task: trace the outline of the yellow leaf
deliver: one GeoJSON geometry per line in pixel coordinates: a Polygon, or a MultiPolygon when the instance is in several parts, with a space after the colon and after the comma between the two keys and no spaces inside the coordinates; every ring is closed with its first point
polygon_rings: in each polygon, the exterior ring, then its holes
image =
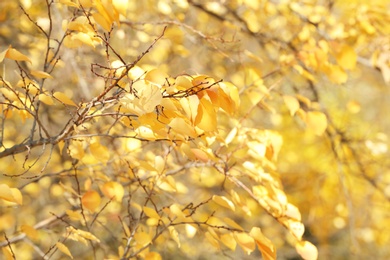
{"type": "Polygon", "coordinates": [[[184,136],[196,137],[197,135],[195,129],[182,118],[174,118],[169,124],[170,127],[176,132],[184,136]]]}
{"type": "Polygon", "coordinates": [[[188,238],[193,238],[196,234],[197,232],[197,228],[194,226],[190,224],[186,224],[185,226],[186,234],[188,238]]]}
{"type": "Polygon", "coordinates": [[[233,211],[235,211],[235,207],[232,201],[231,201],[224,196],[219,196],[215,195],[212,197],[213,201],[222,206],[232,210],[233,211]]]}
{"type": "Polygon", "coordinates": [[[122,99],[122,103],[126,109],[127,109],[131,112],[136,114],[140,116],[149,113],[154,112],[157,106],[161,104],[163,98],[160,89],[157,85],[146,83],[146,84],[141,81],[137,81],[137,82],[133,84],[133,89],[137,92],[137,96],[131,93],[126,94],[122,99]]]}
{"type": "Polygon", "coordinates": [[[119,202],[123,200],[122,199],[124,195],[124,189],[122,185],[120,183],[112,181],[109,181],[104,184],[101,189],[102,192],[107,198],[112,199],[112,198],[115,200],[119,202]]]}
{"type": "Polygon", "coordinates": [[[110,153],[107,147],[103,146],[102,144],[97,141],[94,142],[89,145],[89,150],[90,150],[92,155],[101,162],[107,162],[110,156],[110,153]]]}
{"type": "Polygon", "coordinates": [[[145,80],[149,81],[150,82],[158,85],[162,85],[167,82],[167,80],[169,77],[166,73],[161,70],[157,69],[153,69],[148,72],[147,72],[145,76],[145,80]]]}
{"type": "Polygon", "coordinates": [[[156,252],[150,252],[146,254],[144,259],[147,260],[162,260],[162,258],[160,254],[156,252]]]}
{"type": "Polygon", "coordinates": [[[72,259],[73,259],[73,257],[71,253],[68,248],[69,247],[67,247],[62,243],[61,242],[57,242],[56,245],[57,248],[63,253],[68,256],[72,259]]]}
{"type": "Polygon", "coordinates": [[[55,92],[53,95],[53,97],[62,103],[66,105],[78,106],[70,99],[70,98],[63,93],[61,92],[55,92]]]}
{"type": "Polygon", "coordinates": [[[53,105],[54,103],[51,97],[46,95],[47,94],[40,94],[38,98],[39,98],[40,101],[47,105],[53,105]]]}
{"type": "Polygon", "coordinates": [[[225,233],[227,234],[222,234],[220,237],[220,241],[231,250],[234,251],[235,251],[237,243],[235,239],[233,234],[231,233],[225,233]]]}
{"type": "Polygon", "coordinates": [[[283,98],[284,102],[289,110],[291,116],[295,115],[295,114],[298,110],[300,107],[300,105],[298,99],[296,97],[287,95],[284,95],[283,98]]]}
{"type": "Polygon", "coordinates": [[[318,251],[316,247],[311,243],[307,241],[301,241],[296,244],[296,250],[301,257],[306,260],[314,260],[318,259],[318,251]]]}
{"type": "Polygon", "coordinates": [[[22,205],[22,201],[23,203],[21,192],[16,188],[10,188],[8,185],[4,184],[0,184],[0,199],[6,200],[7,201],[16,203],[20,205],[22,205]]]}
{"type": "Polygon", "coordinates": [[[236,229],[244,231],[244,229],[238,224],[233,220],[227,217],[223,218],[223,221],[228,225],[236,229]]]}
{"type": "Polygon", "coordinates": [[[29,225],[21,225],[21,231],[27,235],[30,239],[34,239],[33,240],[38,238],[38,231],[33,227],[29,225]]]}
{"type": "Polygon", "coordinates": [[[208,154],[204,151],[200,149],[196,148],[191,148],[191,151],[194,155],[196,159],[201,161],[204,162],[208,162],[209,160],[210,159],[208,154]]]}
{"type": "Polygon", "coordinates": [[[321,136],[325,131],[327,127],[327,119],[325,114],[321,112],[317,111],[308,111],[306,115],[306,123],[309,130],[313,131],[316,135],[321,136]]]}
{"type": "Polygon", "coordinates": [[[346,70],[352,70],[356,67],[357,59],[357,55],[353,48],[345,44],[341,46],[336,55],[336,59],[338,64],[342,68],[346,70]]]}
{"type": "Polygon", "coordinates": [[[93,212],[99,207],[101,200],[99,193],[95,191],[88,191],[82,196],[81,201],[82,205],[86,208],[92,212],[93,212]]]}
{"type": "Polygon", "coordinates": [[[205,234],[206,239],[207,239],[212,246],[219,250],[220,250],[220,245],[217,239],[208,231],[205,234]]]}
{"type": "Polygon", "coordinates": [[[198,96],[194,95],[193,95],[186,98],[181,98],[179,102],[187,116],[190,120],[193,124],[194,123],[198,112],[198,107],[200,102],[198,96]]]}
{"type": "Polygon", "coordinates": [[[148,233],[144,232],[138,232],[134,234],[134,238],[137,244],[139,244],[141,246],[145,246],[151,243],[151,237],[148,233]]]}
{"type": "Polygon", "coordinates": [[[1,57],[4,56],[6,58],[17,61],[27,61],[31,63],[32,63],[30,59],[26,56],[10,46],[5,52],[5,55],[3,51],[0,55],[0,62],[2,61],[1,57]]]}
{"type": "Polygon", "coordinates": [[[143,209],[143,213],[144,211],[145,215],[151,218],[155,218],[160,219],[160,216],[155,209],[144,206],[143,209]]]}
{"type": "Polygon", "coordinates": [[[92,16],[96,22],[102,26],[106,31],[110,31],[111,29],[111,24],[113,23],[111,23],[105,19],[103,15],[99,13],[93,13],[92,16]]]}
{"type": "Polygon", "coordinates": [[[203,97],[200,101],[200,103],[198,107],[198,113],[196,117],[195,124],[198,127],[205,131],[215,131],[217,128],[217,120],[216,113],[215,109],[210,101],[203,97]]]}
{"type": "Polygon", "coordinates": [[[43,71],[32,70],[30,73],[32,73],[30,74],[38,78],[48,78],[52,79],[53,77],[49,74],[43,71]]]}
{"type": "Polygon", "coordinates": [[[255,241],[251,236],[244,232],[234,232],[234,236],[237,242],[241,247],[244,251],[246,253],[249,255],[250,254],[255,250],[256,245],[255,241]]]}
{"type": "Polygon", "coordinates": [[[79,8],[79,6],[75,3],[71,2],[73,1],[67,0],[61,0],[58,2],[71,7],[79,8]]]}
{"type": "Polygon", "coordinates": [[[250,232],[251,238],[252,236],[255,240],[257,245],[262,254],[264,260],[272,260],[276,259],[276,251],[274,246],[271,241],[262,234],[261,229],[257,227],[253,227],[250,232]]]}
{"type": "Polygon", "coordinates": [[[168,228],[172,239],[176,242],[179,248],[181,247],[179,236],[177,231],[173,226],[169,226],[168,228]]]}
{"type": "Polygon", "coordinates": [[[336,65],[328,65],[325,70],[325,72],[329,78],[331,82],[335,83],[336,84],[342,84],[346,82],[348,78],[348,76],[347,74],[340,66],[336,65]]]}
{"type": "Polygon", "coordinates": [[[295,206],[289,203],[288,202],[284,215],[292,219],[299,221],[301,221],[301,215],[298,208],[295,206]]]}

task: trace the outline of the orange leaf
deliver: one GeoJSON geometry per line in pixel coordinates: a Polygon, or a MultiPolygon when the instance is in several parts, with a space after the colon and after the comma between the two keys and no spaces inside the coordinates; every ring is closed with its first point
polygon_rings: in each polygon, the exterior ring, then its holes
{"type": "Polygon", "coordinates": [[[81,201],[83,206],[92,212],[93,212],[99,207],[101,200],[99,193],[95,191],[88,191],[82,196],[81,201]]]}
{"type": "Polygon", "coordinates": [[[250,234],[255,240],[258,247],[262,254],[264,260],[272,260],[276,259],[276,251],[274,246],[270,240],[262,234],[261,230],[257,227],[253,227],[250,232],[250,234]]]}

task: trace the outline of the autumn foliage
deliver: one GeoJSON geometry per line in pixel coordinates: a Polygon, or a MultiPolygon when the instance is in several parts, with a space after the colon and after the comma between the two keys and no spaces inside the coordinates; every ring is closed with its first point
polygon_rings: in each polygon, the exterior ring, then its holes
{"type": "Polygon", "coordinates": [[[4,259],[210,259],[277,259],[385,259],[390,256],[387,246],[390,242],[389,217],[390,180],[387,124],[390,74],[390,7],[387,1],[299,1],[255,1],[247,0],[215,1],[171,0],[140,1],[110,0],[22,0],[0,2],[0,106],[0,243],[4,259]]]}

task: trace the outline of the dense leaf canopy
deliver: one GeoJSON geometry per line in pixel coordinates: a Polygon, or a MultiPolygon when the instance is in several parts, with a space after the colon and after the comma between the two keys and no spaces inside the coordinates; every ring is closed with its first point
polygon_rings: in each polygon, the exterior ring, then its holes
{"type": "Polygon", "coordinates": [[[210,259],[251,259],[255,258],[270,259],[385,259],[390,257],[390,164],[388,151],[390,124],[387,118],[390,111],[390,6],[387,0],[306,0],[212,0],[153,0],[138,1],[116,0],[20,0],[0,2],[0,241],[4,259],[210,259]]]}

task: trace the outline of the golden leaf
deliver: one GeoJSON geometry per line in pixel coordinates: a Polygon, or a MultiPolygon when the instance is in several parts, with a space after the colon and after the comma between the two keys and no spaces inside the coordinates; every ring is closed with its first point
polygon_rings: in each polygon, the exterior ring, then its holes
{"type": "Polygon", "coordinates": [[[296,250],[301,257],[306,260],[314,260],[318,259],[318,251],[316,247],[311,243],[307,241],[299,241],[296,245],[296,250]]]}
{"type": "Polygon", "coordinates": [[[227,234],[222,234],[220,237],[220,241],[231,250],[234,251],[235,251],[237,243],[235,239],[233,234],[231,233],[225,233],[227,234]]]}
{"type": "Polygon", "coordinates": [[[137,244],[139,244],[141,246],[145,246],[151,243],[152,239],[150,235],[148,233],[144,232],[138,232],[134,234],[134,238],[137,244]]]}
{"type": "Polygon", "coordinates": [[[30,74],[38,78],[48,78],[53,79],[53,77],[49,74],[43,71],[32,70],[30,73],[32,73],[30,74]]]}
{"type": "Polygon", "coordinates": [[[72,259],[73,259],[73,257],[69,249],[64,244],[60,242],[56,242],[56,246],[60,251],[68,256],[72,259]]]}
{"type": "Polygon", "coordinates": [[[47,105],[53,105],[54,103],[51,97],[46,95],[47,94],[40,94],[38,98],[39,98],[40,101],[47,105]]]}
{"type": "Polygon", "coordinates": [[[77,106],[70,98],[63,93],[61,92],[55,92],[53,95],[53,97],[62,103],[66,105],[77,106]]]}
{"type": "Polygon", "coordinates": [[[352,70],[356,67],[357,59],[357,55],[353,48],[345,44],[344,44],[337,50],[336,59],[339,66],[340,64],[340,67],[346,70],[352,70]]]}
{"type": "Polygon", "coordinates": [[[181,247],[179,236],[178,232],[177,231],[173,226],[169,226],[168,228],[172,239],[176,242],[179,248],[181,247]]]}
{"type": "Polygon", "coordinates": [[[31,63],[32,64],[31,60],[26,56],[10,46],[9,46],[7,50],[6,50],[1,53],[0,54],[0,62],[3,61],[4,58],[6,58],[17,61],[27,61],[31,63]]]}
{"type": "Polygon", "coordinates": [[[21,192],[16,188],[10,188],[8,185],[4,184],[0,184],[0,199],[2,199],[6,201],[17,203],[17,204],[22,205],[23,201],[21,192]]]}
{"type": "Polygon", "coordinates": [[[88,191],[82,196],[81,201],[82,205],[86,208],[92,212],[93,212],[99,207],[101,200],[99,193],[95,191],[88,191]]]}
{"type": "Polygon", "coordinates": [[[38,238],[38,231],[33,227],[29,225],[21,225],[21,231],[27,235],[29,237],[27,238],[33,239],[33,240],[38,238]]]}
{"type": "Polygon", "coordinates": [[[110,182],[106,182],[101,188],[102,193],[108,198],[110,199],[114,198],[113,199],[119,202],[123,200],[122,199],[124,195],[124,189],[122,185],[120,183],[112,181],[108,181],[110,182]]]}
{"type": "Polygon", "coordinates": [[[298,110],[300,107],[300,105],[298,99],[296,97],[287,95],[284,95],[283,98],[284,102],[289,110],[291,116],[295,115],[295,114],[298,110]]]}
{"type": "Polygon", "coordinates": [[[321,136],[325,131],[327,127],[327,119],[325,114],[321,112],[317,111],[308,111],[306,115],[306,123],[309,130],[313,131],[316,135],[321,136]]]}
{"type": "Polygon", "coordinates": [[[162,260],[162,258],[160,254],[156,252],[150,252],[146,254],[144,260],[162,260]]]}
{"type": "Polygon", "coordinates": [[[253,227],[249,233],[251,237],[255,239],[257,245],[262,254],[264,260],[272,260],[276,259],[276,250],[274,246],[270,240],[266,237],[265,237],[261,231],[261,229],[257,227],[253,227]]]}
{"type": "Polygon", "coordinates": [[[237,242],[241,247],[244,251],[246,253],[249,255],[255,250],[256,244],[254,238],[251,237],[251,236],[244,232],[234,232],[234,236],[237,242]]]}
{"type": "Polygon", "coordinates": [[[227,208],[233,211],[235,211],[235,207],[232,201],[231,201],[224,196],[220,196],[214,195],[211,199],[219,205],[227,208]]]}
{"type": "Polygon", "coordinates": [[[155,209],[144,206],[143,208],[143,212],[146,213],[144,214],[150,218],[155,218],[160,219],[160,216],[155,209]]]}

